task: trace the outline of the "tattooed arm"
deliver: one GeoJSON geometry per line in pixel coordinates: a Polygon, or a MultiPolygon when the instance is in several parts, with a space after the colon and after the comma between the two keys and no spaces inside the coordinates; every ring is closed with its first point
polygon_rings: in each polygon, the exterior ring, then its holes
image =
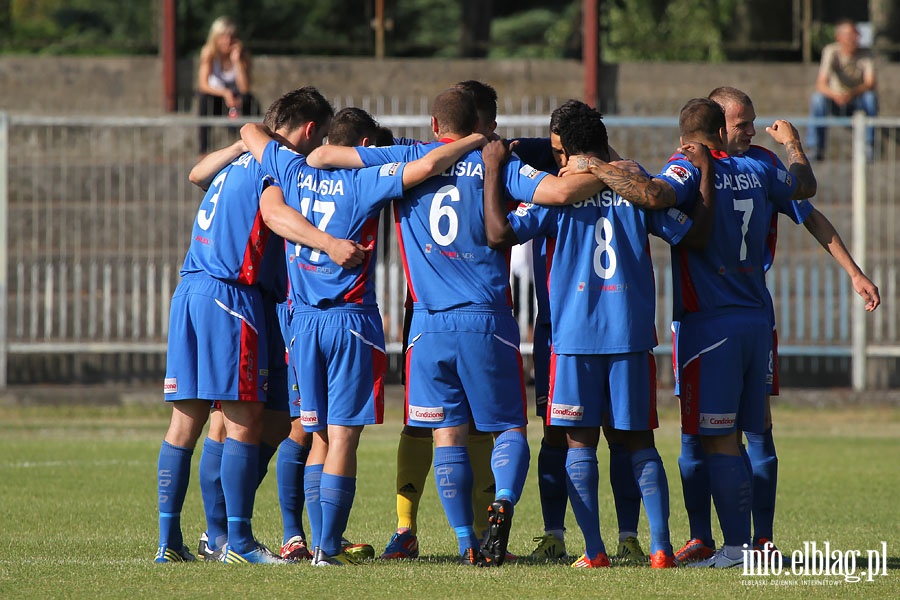
{"type": "Polygon", "coordinates": [[[790,122],[783,120],[776,120],[772,126],[766,128],[767,133],[777,142],[785,146],[788,156],[788,169],[797,182],[797,187],[793,195],[793,199],[805,199],[813,197],[817,190],[817,181],[807,157],[802,147],[798,131],[790,122]]]}
{"type": "Polygon", "coordinates": [[[676,199],[675,191],[667,182],[617,167],[598,158],[579,155],[569,158],[569,172],[576,173],[589,172],[602,181],[611,189],[636,206],[650,210],[667,208],[675,205],[676,199]]]}

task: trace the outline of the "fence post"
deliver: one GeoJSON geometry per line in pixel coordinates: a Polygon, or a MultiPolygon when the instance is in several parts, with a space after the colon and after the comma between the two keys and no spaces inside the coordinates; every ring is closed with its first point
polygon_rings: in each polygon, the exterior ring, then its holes
{"type": "MultiPolygon", "coordinates": [[[[856,111],[852,119],[852,228],[853,236],[852,247],[853,256],[862,270],[866,272],[866,211],[867,195],[866,174],[867,164],[865,138],[867,117],[863,111],[856,111]]],[[[855,307],[851,311],[852,335],[852,383],[854,390],[859,391],[866,389],[867,365],[866,312],[855,307]]]]}
{"type": "Polygon", "coordinates": [[[9,121],[7,112],[0,112],[0,390],[7,387],[7,361],[9,341],[8,336],[8,262],[9,258],[8,239],[9,218],[8,199],[8,161],[9,121]]]}

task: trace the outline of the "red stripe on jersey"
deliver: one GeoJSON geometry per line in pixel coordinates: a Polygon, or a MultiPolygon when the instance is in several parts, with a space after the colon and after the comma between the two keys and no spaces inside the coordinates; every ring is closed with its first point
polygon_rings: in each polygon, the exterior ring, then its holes
{"type": "Polygon", "coordinates": [[[363,299],[369,280],[368,274],[369,270],[369,266],[375,253],[375,246],[377,239],[379,224],[379,217],[376,216],[365,221],[361,232],[360,243],[371,248],[361,266],[361,270],[359,275],[354,282],[353,287],[343,296],[343,301],[347,303],[362,303],[363,299]]]}
{"type": "MultiPolygon", "coordinates": [[[[548,398],[544,420],[546,425],[550,425],[550,416],[552,413],[552,408],[555,389],[555,377],[557,357],[551,344],[550,354],[549,371],[549,379],[548,398]]],[[[548,244],[548,257],[549,255],[549,242],[548,244]]]]}
{"type": "MultiPolygon", "coordinates": [[[[710,152],[712,157],[718,159],[726,158],[729,156],[726,152],[719,150],[712,150],[711,148],[710,152]]],[[[686,156],[677,152],[670,156],[666,162],[671,162],[677,160],[687,160],[686,156]]]]}
{"type": "Polygon", "coordinates": [[[398,203],[394,202],[393,205],[393,210],[399,248],[402,262],[407,283],[408,292],[413,302],[417,302],[417,296],[413,287],[413,283],[411,277],[402,233],[402,229],[400,223],[400,219],[398,203]]]}
{"type": "Polygon", "coordinates": [[[549,237],[546,240],[546,271],[547,277],[546,284],[549,297],[550,289],[550,275],[555,252],[555,247],[557,239],[549,237]]]}
{"type": "Polygon", "coordinates": [[[678,248],[678,257],[680,265],[681,302],[685,312],[699,312],[699,302],[697,294],[690,275],[688,255],[687,250],[678,248]]]}
{"type": "Polygon", "coordinates": [[[777,330],[773,328],[773,349],[772,353],[773,369],[773,380],[771,388],[770,396],[775,396],[780,395],[779,368],[778,353],[778,341],[777,330]]]}
{"type": "MultiPolygon", "coordinates": [[[[511,246],[503,250],[504,255],[504,259],[506,270],[506,279],[509,283],[510,277],[511,246]]],[[[506,294],[507,306],[513,307],[513,298],[511,285],[507,283],[506,288],[506,294]]]]}
{"type": "Polygon", "coordinates": [[[373,347],[371,350],[372,354],[372,365],[373,371],[372,375],[373,387],[373,395],[375,414],[375,424],[382,424],[384,419],[384,378],[387,367],[387,361],[385,353],[373,347]]]}
{"type": "Polygon", "coordinates": [[[776,155],[770,150],[761,146],[756,145],[752,145],[749,147],[763,152],[767,155],[773,166],[778,166],[778,160],[776,155]]]}
{"type": "Polygon", "coordinates": [[[766,244],[769,251],[770,263],[770,267],[774,262],[776,251],[778,232],[778,212],[773,212],[770,223],[770,226],[768,234],[766,238],[766,244]]]}
{"type": "Polygon", "coordinates": [[[681,372],[680,393],[682,433],[695,435],[699,434],[700,372],[702,357],[701,354],[684,366],[681,372]]]}
{"type": "Polygon", "coordinates": [[[258,374],[259,370],[258,363],[258,333],[241,319],[240,353],[238,379],[238,401],[259,401],[258,382],[258,374]]]}
{"type": "Polygon", "coordinates": [[[250,236],[245,250],[242,263],[238,277],[237,282],[246,285],[252,285],[256,283],[258,278],[260,265],[270,231],[263,221],[261,211],[257,210],[256,216],[250,232],[250,236]]]}
{"type": "Polygon", "coordinates": [[[678,341],[676,331],[678,330],[674,326],[671,330],[672,336],[672,352],[671,357],[674,382],[680,389],[680,374],[678,366],[678,341]]]}
{"type": "Polygon", "coordinates": [[[404,410],[403,421],[404,425],[408,425],[409,409],[409,400],[410,378],[410,371],[411,357],[413,350],[412,346],[406,349],[405,363],[406,383],[404,387],[404,410]]]}
{"type": "Polygon", "coordinates": [[[654,355],[652,351],[648,351],[649,373],[649,404],[650,408],[648,426],[649,430],[657,429],[659,426],[657,410],[657,367],[654,355]]]}

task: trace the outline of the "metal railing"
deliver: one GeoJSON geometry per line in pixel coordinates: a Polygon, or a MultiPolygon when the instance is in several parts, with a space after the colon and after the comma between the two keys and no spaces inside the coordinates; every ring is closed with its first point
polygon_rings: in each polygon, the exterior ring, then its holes
{"type": "MultiPolygon", "coordinates": [[[[164,354],[169,305],[202,192],[189,184],[187,174],[197,159],[197,126],[210,125],[222,144],[235,136],[234,121],[188,117],[152,118],[42,118],[0,114],[0,289],[0,387],[7,384],[9,355],[111,353],[164,354]]],[[[900,240],[896,234],[900,119],[858,117],[827,120],[830,142],[824,161],[814,163],[820,188],[814,204],[833,222],[860,265],[880,287],[885,308],[867,315],[845,274],[802,229],[781,218],[777,258],[768,280],[775,300],[781,353],[786,356],[851,357],[853,387],[867,387],[867,358],[900,356],[900,328],[896,309],[900,240]],[[874,160],[866,160],[864,131],[868,125],[878,129],[874,160]]],[[[673,117],[606,117],[611,144],[621,155],[638,159],[650,172],[659,171],[678,143],[677,122],[673,117]]],[[[405,278],[388,212],[378,256],[376,283],[390,353],[400,351],[405,278]]],[[[659,353],[668,353],[672,287],[668,248],[654,240],[652,247],[657,276],[659,353]]],[[[506,137],[545,135],[549,118],[543,115],[501,115],[499,132],[506,137]]],[[[380,119],[400,137],[430,138],[427,115],[394,115],[380,119]]],[[[525,334],[533,318],[524,302],[516,314],[523,332],[523,353],[532,350],[525,334]]],[[[757,142],[766,145],[765,118],[759,118],[757,142]]],[[[519,282],[522,298],[531,293],[527,280],[519,282]]],[[[792,121],[803,130],[808,120],[800,117],[792,121]]]]}

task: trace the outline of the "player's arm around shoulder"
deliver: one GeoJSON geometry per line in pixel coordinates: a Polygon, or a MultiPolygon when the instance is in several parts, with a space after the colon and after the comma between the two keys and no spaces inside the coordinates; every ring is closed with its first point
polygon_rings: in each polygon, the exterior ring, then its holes
{"type": "Polygon", "coordinates": [[[498,139],[488,143],[482,150],[482,157],[485,165],[483,202],[484,207],[485,230],[489,248],[496,250],[501,250],[520,243],[507,218],[504,178],[502,172],[510,157],[512,151],[516,145],[516,141],[509,145],[503,140],[498,139]]]}
{"type": "Polygon", "coordinates": [[[698,199],[690,216],[692,223],[691,227],[679,244],[692,249],[702,250],[706,245],[711,235],[713,227],[715,206],[715,168],[713,158],[708,147],[703,144],[689,141],[677,150],[685,156],[690,163],[700,171],[700,181],[698,193],[698,199]]]}
{"type": "Polygon", "coordinates": [[[264,221],[271,231],[292,242],[325,251],[334,262],[343,268],[353,268],[362,263],[369,249],[351,240],[338,239],[319,229],[312,224],[297,211],[287,205],[281,188],[271,184],[263,192],[260,198],[260,211],[264,221]]]}
{"type": "Polygon", "coordinates": [[[414,187],[423,181],[448,169],[463,155],[484,146],[487,140],[482,134],[474,133],[455,141],[437,146],[420,158],[408,163],[404,169],[402,174],[404,190],[414,187]]]}
{"type": "Polygon", "coordinates": [[[189,181],[200,188],[205,191],[207,191],[216,175],[238,157],[248,150],[246,146],[240,139],[232,144],[223,148],[208,154],[204,157],[194,166],[189,174],[189,181]]]}
{"type": "Polygon", "coordinates": [[[241,127],[241,137],[247,148],[258,162],[263,163],[263,155],[266,147],[274,138],[268,127],[260,123],[247,123],[241,127]]]}
{"type": "Polygon", "coordinates": [[[589,172],[615,192],[635,206],[645,209],[656,210],[668,208],[675,205],[677,199],[675,191],[669,183],[661,179],[650,177],[643,173],[624,168],[620,165],[604,161],[597,157],[579,156],[574,156],[569,159],[568,171],[576,173],[589,172]]]}

